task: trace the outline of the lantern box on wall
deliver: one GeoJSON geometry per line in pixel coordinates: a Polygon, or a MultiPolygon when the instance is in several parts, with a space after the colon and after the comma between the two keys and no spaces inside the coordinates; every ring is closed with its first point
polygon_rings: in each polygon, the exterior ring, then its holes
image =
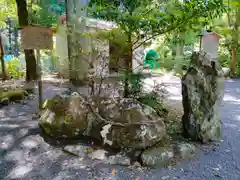
{"type": "Polygon", "coordinates": [[[61,25],[65,25],[66,23],[66,15],[62,15],[59,17],[59,21],[61,25]]]}
{"type": "Polygon", "coordinates": [[[200,45],[201,51],[202,51],[208,54],[213,58],[218,58],[218,54],[219,40],[223,37],[221,36],[215,32],[209,31],[207,31],[201,34],[201,38],[200,42],[201,46],[200,45]]]}

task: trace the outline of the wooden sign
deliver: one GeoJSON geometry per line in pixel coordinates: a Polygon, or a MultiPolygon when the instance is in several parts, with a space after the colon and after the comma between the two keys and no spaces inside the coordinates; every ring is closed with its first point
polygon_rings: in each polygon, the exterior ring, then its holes
{"type": "Polygon", "coordinates": [[[35,50],[45,49],[52,50],[53,48],[52,30],[48,28],[33,26],[27,26],[22,29],[21,30],[21,39],[22,45],[24,49],[37,49],[35,50]]]}

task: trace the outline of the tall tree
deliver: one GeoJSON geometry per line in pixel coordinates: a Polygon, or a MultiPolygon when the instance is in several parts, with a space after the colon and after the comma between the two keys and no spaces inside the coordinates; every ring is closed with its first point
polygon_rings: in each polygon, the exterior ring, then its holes
{"type": "MultiPolygon", "coordinates": [[[[26,49],[24,50],[26,62],[26,80],[29,81],[36,80],[37,78],[37,70],[36,61],[34,53],[34,50],[30,49],[26,49]]],[[[26,0],[16,0],[17,8],[18,20],[20,28],[24,27],[29,25],[28,20],[28,15],[27,4],[26,0]]]]}
{"type": "Polygon", "coordinates": [[[238,62],[237,63],[238,57],[237,55],[239,51],[240,53],[240,48],[239,43],[240,45],[240,39],[239,35],[240,31],[240,1],[238,0],[225,0],[224,2],[228,7],[228,11],[221,16],[221,18],[215,19],[212,24],[213,24],[214,29],[225,37],[224,40],[224,45],[228,50],[231,57],[230,66],[232,75],[236,75],[237,66],[238,62]]]}
{"type": "Polygon", "coordinates": [[[0,58],[1,62],[2,74],[2,78],[3,80],[7,80],[8,78],[5,66],[5,63],[3,58],[4,56],[4,51],[2,43],[2,37],[0,34],[0,58]]]}
{"type": "Polygon", "coordinates": [[[236,0],[228,0],[228,5],[230,9],[229,8],[228,17],[228,21],[229,27],[231,30],[231,37],[232,35],[231,42],[231,71],[232,75],[234,75],[236,74],[237,60],[237,54],[239,46],[239,36],[240,18],[240,2],[236,0]]]}
{"type": "Polygon", "coordinates": [[[92,16],[106,20],[115,22],[123,33],[126,38],[125,43],[127,47],[126,50],[125,61],[126,75],[124,93],[125,98],[129,94],[128,89],[128,82],[129,80],[128,75],[132,68],[132,59],[133,51],[139,47],[143,45],[150,40],[154,39],[158,36],[165,33],[184,26],[199,23],[199,18],[206,20],[217,16],[222,13],[223,8],[223,4],[222,0],[197,0],[185,1],[173,0],[169,1],[163,0],[92,0],[90,4],[90,12],[92,16]],[[144,34],[144,38],[142,38],[142,34],[144,34]]]}

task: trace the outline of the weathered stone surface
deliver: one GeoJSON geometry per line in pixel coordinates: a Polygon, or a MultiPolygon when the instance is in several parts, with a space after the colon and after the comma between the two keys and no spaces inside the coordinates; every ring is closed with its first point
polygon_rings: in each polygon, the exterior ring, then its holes
{"type": "Polygon", "coordinates": [[[171,146],[165,147],[154,147],[144,151],[141,155],[141,159],[143,164],[147,166],[165,166],[172,162],[173,162],[179,159],[187,159],[193,156],[196,149],[194,145],[188,143],[182,142],[178,142],[180,143],[172,144],[171,146]]]}
{"type": "Polygon", "coordinates": [[[99,98],[95,101],[98,108],[98,112],[106,121],[97,125],[93,130],[97,138],[101,137],[104,143],[109,145],[115,148],[119,148],[128,147],[136,149],[143,149],[147,147],[151,146],[160,141],[166,136],[165,126],[162,119],[158,116],[155,110],[148,106],[141,104],[138,102],[131,99],[117,99],[103,98],[99,98]],[[96,132],[100,132],[97,135],[96,132]]]}
{"type": "Polygon", "coordinates": [[[88,131],[90,127],[94,117],[90,111],[83,97],[76,93],[72,93],[71,95],[64,94],[55,96],[52,100],[48,100],[44,105],[45,106],[39,121],[40,126],[44,129],[47,134],[56,137],[73,137],[81,135],[84,133],[88,134],[88,131]]]}
{"type": "Polygon", "coordinates": [[[142,153],[141,158],[143,165],[148,166],[164,166],[173,160],[174,156],[174,153],[172,147],[155,147],[148,150],[146,150],[142,153]]]}
{"type": "Polygon", "coordinates": [[[91,159],[101,160],[102,162],[107,164],[122,165],[129,166],[131,161],[130,162],[130,157],[124,152],[123,151],[119,152],[116,154],[108,156],[108,154],[109,152],[105,150],[100,148],[94,149],[86,145],[82,144],[75,144],[73,145],[68,145],[63,148],[63,151],[71,155],[74,155],[79,157],[80,158],[87,158],[87,157],[91,159]]]}
{"type": "Polygon", "coordinates": [[[109,153],[105,150],[101,149],[98,149],[88,154],[88,157],[92,159],[96,159],[100,160],[105,163],[108,164],[118,165],[122,165],[129,166],[130,164],[130,157],[124,152],[120,152],[116,154],[110,156],[106,155],[109,153]]]}
{"type": "Polygon", "coordinates": [[[221,67],[217,61],[213,60],[205,54],[198,53],[194,53],[191,60],[190,66],[188,70],[182,79],[182,90],[183,102],[184,114],[182,118],[183,125],[183,129],[186,136],[194,140],[199,140],[203,142],[211,141],[220,139],[221,133],[221,128],[218,113],[219,106],[223,98],[224,90],[224,79],[223,72],[221,67]]]}
{"type": "Polygon", "coordinates": [[[109,156],[108,159],[108,163],[111,164],[123,165],[127,166],[131,165],[131,161],[129,156],[125,155],[127,154],[123,152],[120,152],[115,155],[109,156]]]}
{"type": "Polygon", "coordinates": [[[173,146],[174,156],[177,157],[184,159],[186,158],[190,158],[194,153],[196,149],[194,145],[192,144],[182,142],[180,143],[173,144],[173,146]]]}
{"type": "Polygon", "coordinates": [[[225,77],[229,77],[230,75],[231,69],[229,68],[223,67],[222,69],[225,77]]]}
{"type": "Polygon", "coordinates": [[[139,102],[132,99],[101,97],[84,97],[78,94],[73,95],[73,93],[66,92],[65,94],[59,95],[45,103],[45,108],[39,121],[39,123],[48,134],[57,137],[72,137],[81,135],[85,135],[93,137],[114,148],[124,148],[143,149],[153,145],[165,138],[166,136],[165,126],[163,120],[158,115],[155,110],[148,106],[139,103],[139,102]]]}
{"type": "Polygon", "coordinates": [[[82,158],[86,157],[86,155],[88,151],[89,147],[85,145],[81,144],[75,144],[73,145],[68,145],[63,148],[64,151],[70,154],[72,154],[76,156],[82,157],[82,158]]]}

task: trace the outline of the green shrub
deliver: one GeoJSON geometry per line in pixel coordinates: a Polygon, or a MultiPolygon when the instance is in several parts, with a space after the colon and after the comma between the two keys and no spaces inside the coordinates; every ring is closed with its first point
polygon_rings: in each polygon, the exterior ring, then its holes
{"type": "Polygon", "coordinates": [[[167,56],[166,58],[160,59],[160,68],[164,68],[168,70],[169,71],[173,71],[178,74],[182,75],[183,74],[186,69],[187,71],[188,66],[190,62],[190,58],[191,54],[185,54],[187,55],[176,57],[175,58],[171,55],[167,56]]]}
{"type": "Polygon", "coordinates": [[[168,112],[166,108],[164,106],[163,102],[157,93],[153,92],[150,93],[145,95],[138,98],[138,101],[141,103],[151,107],[156,111],[159,116],[165,116],[168,112]]]}
{"type": "Polygon", "coordinates": [[[22,66],[21,62],[18,58],[14,58],[14,59],[6,63],[7,67],[7,70],[10,77],[18,79],[19,78],[21,78],[25,76],[25,72],[23,68],[20,66],[22,66]]]}
{"type": "Polygon", "coordinates": [[[174,65],[174,61],[172,56],[171,55],[164,58],[161,58],[160,61],[160,68],[164,68],[169,71],[171,71],[173,69],[174,65]]]}
{"type": "Polygon", "coordinates": [[[237,75],[240,76],[240,51],[237,55],[237,75]]]}
{"type": "Polygon", "coordinates": [[[219,56],[219,62],[222,67],[229,67],[231,59],[231,56],[228,50],[221,48],[220,47],[219,56]]]}

